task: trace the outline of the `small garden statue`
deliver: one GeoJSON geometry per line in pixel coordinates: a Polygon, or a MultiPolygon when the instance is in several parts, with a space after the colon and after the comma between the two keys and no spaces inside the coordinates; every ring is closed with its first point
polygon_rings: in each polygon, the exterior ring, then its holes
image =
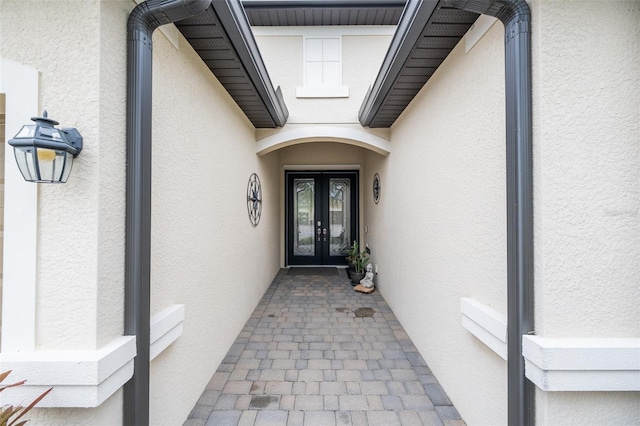
{"type": "Polygon", "coordinates": [[[365,277],[361,280],[359,285],[355,287],[355,290],[361,292],[366,293],[371,293],[374,289],[374,284],[373,280],[374,278],[373,266],[371,263],[367,263],[365,277]]]}
{"type": "Polygon", "coordinates": [[[373,288],[374,284],[373,281],[374,275],[373,271],[373,267],[371,263],[368,263],[366,267],[366,271],[365,276],[360,282],[360,284],[364,287],[369,288],[373,288]]]}

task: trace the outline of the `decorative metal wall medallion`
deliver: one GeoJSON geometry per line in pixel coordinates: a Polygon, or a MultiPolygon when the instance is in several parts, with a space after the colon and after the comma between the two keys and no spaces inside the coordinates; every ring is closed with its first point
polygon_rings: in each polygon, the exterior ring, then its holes
{"type": "Polygon", "coordinates": [[[261,184],[259,178],[255,172],[250,177],[248,182],[247,191],[247,206],[249,218],[251,222],[254,227],[258,225],[261,216],[262,202],[261,184]]]}
{"type": "Polygon", "coordinates": [[[375,203],[378,204],[380,196],[380,178],[377,172],[374,176],[373,183],[373,198],[375,203]]]}

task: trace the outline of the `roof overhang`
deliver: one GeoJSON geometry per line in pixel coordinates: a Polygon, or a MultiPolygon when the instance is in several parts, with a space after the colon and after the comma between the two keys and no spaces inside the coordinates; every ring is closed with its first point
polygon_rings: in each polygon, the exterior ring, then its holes
{"type": "Polygon", "coordinates": [[[177,22],[176,26],[246,115],[256,128],[272,128],[284,126],[288,117],[288,111],[284,102],[280,88],[274,89],[250,28],[244,9],[239,0],[215,0],[203,13],[188,19],[177,22]]]}
{"type": "Polygon", "coordinates": [[[359,113],[359,120],[363,126],[376,127],[390,127],[422,88],[477,19],[479,14],[445,6],[443,1],[433,0],[415,1],[408,2],[378,76],[365,97],[359,113]]]}
{"type": "Polygon", "coordinates": [[[377,77],[364,99],[359,114],[360,124],[371,127],[390,127],[446,58],[479,16],[475,13],[448,7],[444,0],[304,0],[215,0],[204,13],[176,24],[180,31],[250,120],[256,128],[283,127],[289,115],[279,88],[274,89],[252,33],[251,25],[275,26],[344,25],[382,25],[397,24],[397,29],[377,77]]]}
{"type": "Polygon", "coordinates": [[[407,0],[255,0],[242,0],[249,20],[253,26],[314,26],[337,25],[397,25],[407,0]]]}

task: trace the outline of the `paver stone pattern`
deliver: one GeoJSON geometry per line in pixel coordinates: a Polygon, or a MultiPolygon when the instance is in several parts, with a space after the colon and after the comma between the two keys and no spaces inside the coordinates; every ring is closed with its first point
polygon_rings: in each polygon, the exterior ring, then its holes
{"type": "Polygon", "coordinates": [[[283,268],[277,275],[204,391],[184,426],[269,425],[317,425],[322,426],[345,425],[371,426],[416,425],[465,425],[460,416],[379,292],[368,294],[355,292],[343,269],[335,275],[289,275],[283,268]],[[355,315],[363,310],[374,315],[355,315]]]}

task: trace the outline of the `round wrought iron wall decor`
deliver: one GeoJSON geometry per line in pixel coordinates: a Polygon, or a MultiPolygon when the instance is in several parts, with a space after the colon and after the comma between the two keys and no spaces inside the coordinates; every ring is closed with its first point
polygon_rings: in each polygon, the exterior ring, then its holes
{"type": "Polygon", "coordinates": [[[377,204],[379,203],[380,193],[380,178],[377,172],[374,176],[373,181],[373,198],[375,203],[377,204]]]}
{"type": "Polygon", "coordinates": [[[261,215],[262,203],[262,199],[261,184],[258,175],[254,172],[250,177],[248,182],[247,191],[247,206],[249,218],[253,226],[257,226],[260,220],[261,215]]]}

